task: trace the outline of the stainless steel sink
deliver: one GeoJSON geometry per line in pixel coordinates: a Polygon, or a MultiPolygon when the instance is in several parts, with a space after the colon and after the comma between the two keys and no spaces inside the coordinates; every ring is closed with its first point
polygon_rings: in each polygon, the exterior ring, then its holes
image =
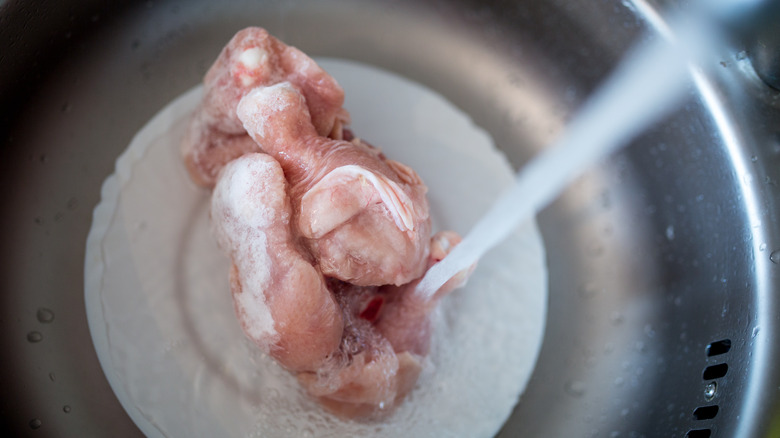
{"type": "MultiPolygon", "coordinates": [[[[2,202],[2,281],[0,351],[4,353],[0,413],[8,436],[140,436],[109,388],[92,346],[84,310],[83,271],[85,241],[101,186],[134,133],[165,103],[197,83],[222,46],[239,28],[257,24],[313,55],[355,59],[400,73],[443,94],[491,133],[498,145],[518,168],[559,134],[572,114],[650,25],[632,1],[546,0],[488,1],[162,1],[0,2],[0,118],[2,202]]],[[[498,436],[685,437],[780,436],[780,382],[778,328],[780,275],[780,93],[764,83],[754,69],[755,45],[735,37],[723,50],[719,66],[706,75],[700,74],[683,106],[628,147],[584,175],[538,217],[548,255],[550,294],[548,321],[540,358],[528,388],[498,436]]],[[[640,5],[661,12],[675,3],[652,1],[640,5]]]]}

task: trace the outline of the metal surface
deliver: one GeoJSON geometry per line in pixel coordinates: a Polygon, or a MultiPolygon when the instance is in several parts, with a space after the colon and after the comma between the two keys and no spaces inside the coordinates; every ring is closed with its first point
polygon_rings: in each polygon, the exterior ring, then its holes
{"type": "MultiPolygon", "coordinates": [[[[246,25],[260,25],[311,54],[355,59],[401,73],[442,93],[486,128],[516,167],[546,145],[646,26],[629,1],[458,1],[208,2],[204,1],[82,2],[76,7],[52,2],[7,2],[0,8],[0,180],[2,280],[0,349],[3,353],[0,412],[8,436],[140,436],[111,392],[92,348],[83,303],[83,249],[101,184],[135,132],[162,106],[198,81],[229,36],[246,25]]],[[[549,256],[550,294],[548,324],[538,365],[527,390],[499,436],[602,436],[624,437],[685,436],[691,430],[709,430],[712,437],[776,436],[780,433],[777,300],[780,282],[780,95],[759,79],[743,46],[723,47],[723,59],[712,75],[700,78],[684,107],[625,150],[578,180],[564,195],[538,217],[549,256]]]]}
{"type": "Polygon", "coordinates": [[[746,29],[746,40],[751,61],[758,75],[769,85],[780,91],[780,26],[778,22],[780,18],[780,3],[769,0],[763,0],[768,5],[762,9],[761,16],[756,18],[751,29],[746,29]]]}

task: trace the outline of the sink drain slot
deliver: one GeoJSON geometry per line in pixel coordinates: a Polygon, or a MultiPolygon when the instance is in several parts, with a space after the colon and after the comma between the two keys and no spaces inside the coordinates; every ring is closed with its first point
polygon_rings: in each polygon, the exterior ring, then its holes
{"type": "Polygon", "coordinates": [[[703,380],[711,380],[720,378],[725,376],[728,370],[728,366],[725,362],[721,364],[713,365],[706,368],[703,373],[703,380]]]}
{"type": "Polygon", "coordinates": [[[718,405],[708,406],[700,407],[696,408],[693,413],[695,420],[706,420],[714,418],[717,414],[719,410],[718,405]]]}
{"type": "MultiPolygon", "coordinates": [[[[727,362],[707,366],[702,373],[702,380],[706,382],[703,393],[705,401],[709,402],[714,399],[718,390],[718,382],[715,380],[726,376],[729,368],[727,362]]],[[[732,344],[730,339],[724,339],[710,343],[706,346],[705,351],[706,357],[709,358],[724,355],[730,351],[732,344]]],[[[718,415],[719,409],[718,405],[697,406],[693,411],[693,417],[695,421],[699,421],[712,420],[718,415]]],[[[700,429],[690,429],[686,435],[686,438],[709,438],[712,434],[712,428],[702,428],[700,429]]]]}
{"type": "Polygon", "coordinates": [[[718,341],[709,344],[706,348],[706,353],[707,357],[715,356],[727,353],[731,347],[731,343],[730,339],[726,339],[718,341]]]}

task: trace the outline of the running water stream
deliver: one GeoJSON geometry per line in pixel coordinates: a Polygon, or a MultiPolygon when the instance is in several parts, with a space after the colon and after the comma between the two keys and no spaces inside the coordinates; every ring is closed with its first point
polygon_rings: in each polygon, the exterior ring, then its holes
{"type": "Polygon", "coordinates": [[[714,49],[719,46],[720,34],[716,26],[718,17],[725,17],[736,8],[750,2],[750,0],[714,0],[702,2],[688,14],[675,17],[668,26],[655,22],[658,33],[650,36],[634,48],[611,75],[583,106],[558,139],[521,169],[516,176],[515,184],[507,189],[450,254],[428,271],[417,288],[417,293],[430,295],[460,271],[476,263],[483,254],[504,239],[521,222],[529,219],[555,199],[573,180],[601,159],[627,144],[649,126],[658,121],[672,110],[686,97],[691,86],[690,69],[707,67],[715,63],[714,49]]]}

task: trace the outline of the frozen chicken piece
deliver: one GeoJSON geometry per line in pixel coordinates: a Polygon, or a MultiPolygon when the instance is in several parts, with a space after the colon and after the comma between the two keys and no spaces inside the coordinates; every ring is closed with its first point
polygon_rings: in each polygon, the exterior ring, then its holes
{"type": "Polygon", "coordinates": [[[259,86],[267,86],[283,81],[291,83],[306,97],[313,123],[319,135],[341,138],[343,124],[349,122],[349,113],[343,109],[344,93],[336,81],[300,50],[286,45],[261,28],[251,27],[238,32],[223,50],[204,78],[205,97],[193,116],[181,146],[181,151],[188,170],[193,180],[201,186],[213,187],[217,173],[227,162],[249,152],[259,151],[258,146],[248,138],[235,112],[236,105],[245,94],[259,86]]]}
{"type": "MultiPolygon", "coordinates": [[[[301,232],[295,221],[287,181],[279,163],[270,156],[253,152],[228,163],[222,171],[212,196],[211,215],[219,244],[230,256],[232,263],[230,282],[236,312],[243,330],[250,339],[296,376],[304,388],[334,413],[349,418],[379,416],[390,411],[413,387],[422,368],[421,361],[428,352],[430,339],[430,314],[438,300],[463,279],[457,279],[447,284],[430,299],[423,299],[413,291],[419,280],[400,286],[358,286],[324,276],[317,263],[298,238],[301,232]]],[[[423,264],[424,271],[441,259],[460,239],[453,233],[440,233],[432,239],[430,252],[423,264]]]]}
{"type": "Polygon", "coordinates": [[[281,82],[272,86],[255,88],[240,101],[236,111],[246,130],[264,151],[279,161],[290,186],[290,196],[297,225],[324,274],[357,285],[402,285],[420,277],[424,273],[430,235],[429,207],[425,195],[427,188],[412,169],[398,162],[386,158],[381,151],[358,139],[350,141],[336,140],[319,135],[312,121],[305,96],[290,82],[281,82]]]}
{"type": "Polygon", "coordinates": [[[429,298],[414,291],[425,271],[445,256],[461,239],[453,232],[440,232],[432,238],[426,187],[414,170],[385,156],[381,150],[356,137],[345,126],[350,116],[342,107],[345,95],[334,79],[301,52],[278,41],[261,28],[247,28],[233,38],[206,75],[204,99],[194,115],[182,143],[182,153],[191,177],[200,185],[213,188],[210,211],[215,237],[231,261],[229,280],[235,311],[246,336],[295,376],[308,393],[337,415],[350,418],[380,417],[391,411],[415,385],[430,347],[430,315],[440,298],[465,280],[470,271],[462,272],[429,298]]]}
{"type": "Polygon", "coordinates": [[[212,196],[211,213],[215,235],[220,246],[228,252],[232,262],[230,281],[236,313],[247,336],[264,350],[270,352],[279,363],[291,371],[307,370],[323,360],[337,348],[341,340],[343,325],[340,307],[326,287],[324,278],[297,243],[297,237],[291,230],[291,207],[286,192],[286,182],[279,164],[268,155],[253,153],[230,162],[224,170],[212,196]]]}

